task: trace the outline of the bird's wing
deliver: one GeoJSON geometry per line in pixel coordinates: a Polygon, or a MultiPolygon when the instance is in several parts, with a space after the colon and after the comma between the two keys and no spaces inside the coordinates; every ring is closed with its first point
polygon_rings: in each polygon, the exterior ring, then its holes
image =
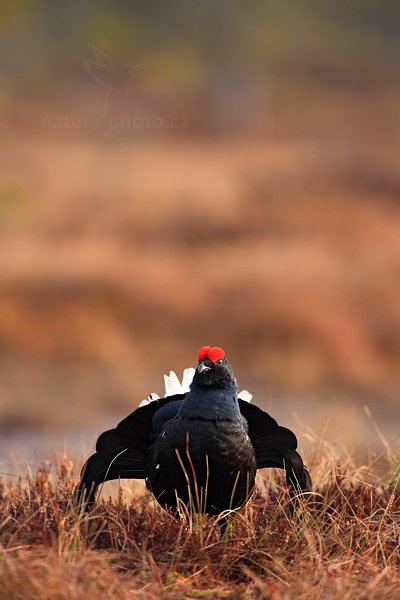
{"type": "Polygon", "coordinates": [[[292,490],[311,491],[312,482],[309,474],[300,456],[296,451],[297,445],[297,440],[295,434],[290,430],[281,426],[267,413],[256,406],[243,401],[239,399],[239,404],[241,413],[247,421],[249,430],[248,433],[256,454],[257,468],[273,467],[285,469],[287,482],[292,490]]]}
{"type": "Polygon", "coordinates": [[[96,444],[96,451],[86,462],[81,473],[81,478],[76,490],[78,504],[84,503],[88,505],[94,501],[97,488],[100,484],[108,480],[123,478],[136,479],[142,479],[146,478],[145,463],[149,446],[152,438],[153,418],[159,410],[163,411],[164,406],[171,402],[182,400],[186,394],[177,394],[167,398],[155,400],[137,409],[119,423],[116,428],[103,432],[99,437],[96,444]]]}

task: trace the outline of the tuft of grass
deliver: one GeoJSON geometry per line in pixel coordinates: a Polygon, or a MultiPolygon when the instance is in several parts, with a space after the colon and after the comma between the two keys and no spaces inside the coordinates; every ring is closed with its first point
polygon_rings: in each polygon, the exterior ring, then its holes
{"type": "Polygon", "coordinates": [[[315,493],[291,505],[281,472],[268,472],[265,478],[259,477],[258,491],[244,508],[229,517],[229,525],[222,536],[217,518],[202,515],[201,520],[191,511],[183,511],[180,520],[159,508],[148,494],[135,496],[126,501],[121,487],[116,497],[106,497],[104,489],[96,508],[88,513],[81,513],[73,503],[73,492],[76,481],[73,462],[65,455],[58,457],[53,464],[45,462],[35,472],[16,480],[2,479],[0,488],[0,599],[52,599],[165,598],[230,598],[306,599],[311,598],[362,600],[376,598],[397,599],[400,587],[400,494],[397,456],[387,456],[387,472],[377,475],[372,464],[356,468],[350,456],[338,462],[329,451],[318,450],[310,462],[315,481],[315,493]]]}

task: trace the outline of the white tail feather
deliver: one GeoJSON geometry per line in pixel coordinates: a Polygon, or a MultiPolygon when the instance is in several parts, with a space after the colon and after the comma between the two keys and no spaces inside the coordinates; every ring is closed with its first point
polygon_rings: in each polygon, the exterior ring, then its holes
{"type": "MultiPolygon", "coordinates": [[[[195,372],[195,368],[186,368],[183,372],[182,384],[179,380],[175,372],[171,370],[169,375],[164,375],[165,389],[165,397],[171,396],[177,394],[183,394],[189,391],[195,372]]],[[[146,400],[140,401],[139,407],[145,406],[151,402],[159,400],[161,398],[155,393],[151,393],[146,400]]],[[[238,395],[238,398],[247,402],[251,402],[253,395],[246,390],[242,390],[238,395]]]]}
{"type": "Polygon", "coordinates": [[[195,369],[193,368],[187,368],[183,371],[182,388],[182,393],[186,393],[189,392],[192,381],[195,373],[195,369]]]}
{"type": "Polygon", "coordinates": [[[139,405],[139,407],[145,406],[150,403],[152,402],[160,399],[160,397],[159,395],[155,393],[150,393],[152,394],[149,394],[148,398],[141,401],[139,405]]]}
{"type": "Polygon", "coordinates": [[[242,400],[250,403],[252,399],[253,395],[246,390],[242,390],[239,394],[238,392],[238,398],[242,400]]]}
{"type": "Polygon", "coordinates": [[[164,375],[165,389],[165,397],[173,395],[182,393],[182,386],[175,372],[171,371],[169,375],[164,375]]]}

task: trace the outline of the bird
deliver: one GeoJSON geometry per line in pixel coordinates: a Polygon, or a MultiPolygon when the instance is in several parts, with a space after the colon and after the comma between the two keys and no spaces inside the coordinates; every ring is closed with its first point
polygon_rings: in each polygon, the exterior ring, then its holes
{"type": "Polygon", "coordinates": [[[99,485],[108,480],[119,479],[143,479],[160,506],[176,515],[185,507],[197,513],[216,515],[243,507],[252,496],[257,470],[268,467],[285,469],[287,485],[292,498],[312,491],[311,476],[297,451],[297,439],[292,431],[280,425],[267,413],[250,402],[252,396],[245,390],[239,393],[232,367],[223,349],[218,346],[202,346],[199,351],[197,369],[185,369],[182,386],[174,372],[165,377],[166,396],[161,398],[153,394],[113,429],[103,432],[97,440],[95,453],[89,457],[82,469],[81,477],[75,492],[78,505],[86,510],[94,506],[99,485]]]}

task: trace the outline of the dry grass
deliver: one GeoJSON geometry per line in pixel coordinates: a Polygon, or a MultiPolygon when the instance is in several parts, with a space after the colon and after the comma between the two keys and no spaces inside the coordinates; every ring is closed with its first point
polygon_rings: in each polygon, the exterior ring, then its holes
{"type": "Polygon", "coordinates": [[[400,561],[399,557],[400,521],[399,455],[386,455],[386,472],[379,476],[374,472],[376,460],[368,466],[356,468],[350,458],[339,463],[333,459],[331,449],[325,445],[310,460],[317,491],[322,495],[322,502],[300,503],[292,515],[280,473],[269,472],[266,479],[259,478],[258,495],[233,519],[223,539],[212,518],[181,522],[157,507],[147,495],[135,496],[126,501],[121,490],[116,498],[107,498],[106,489],[96,509],[88,515],[78,514],[72,503],[72,494],[76,480],[73,463],[66,456],[58,458],[53,470],[48,462],[24,480],[2,483],[0,500],[1,580],[0,599],[29,599],[166,598],[190,598],[341,599],[397,598],[400,584],[400,561]]]}

